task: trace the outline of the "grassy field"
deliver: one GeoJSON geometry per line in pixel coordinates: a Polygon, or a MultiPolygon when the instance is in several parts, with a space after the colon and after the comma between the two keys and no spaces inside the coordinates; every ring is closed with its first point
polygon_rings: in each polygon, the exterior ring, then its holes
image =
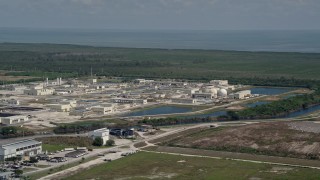
{"type": "Polygon", "coordinates": [[[319,133],[313,132],[307,132],[308,130],[320,128],[317,124],[309,124],[306,122],[300,122],[293,125],[287,122],[274,122],[270,123],[262,123],[232,127],[223,127],[208,129],[200,131],[195,131],[192,133],[177,136],[176,138],[170,139],[160,144],[175,147],[181,147],[212,150],[223,151],[237,152],[255,154],[260,154],[276,156],[311,159],[319,159],[320,142],[319,133]],[[299,130],[300,127],[308,127],[304,131],[299,130]],[[293,130],[292,126],[297,128],[293,130]]]}
{"type": "Polygon", "coordinates": [[[64,145],[54,144],[43,144],[42,147],[43,151],[54,152],[62,150],[66,148],[76,148],[73,146],[64,145]]]}
{"type": "Polygon", "coordinates": [[[37,140],[42,141],[43,145],[43,147],[42,145],[44,151],[53,152],[67,148],[84,147],[92,148],[92,139],[85,137],[68,137],[62,136],[60,137],[51,137],[37,138],[37,140]]]}
{"type": "Polygon", "coordinates": [[[283,77],[287,78],[310,79],[316,79],[320,80],[320,54],[302,53],[289,53],[255,52],[224,51],[202,50],[177,50],[155,49],[115,48],[106,48],[85,46],[65,45],[39,44],[16,44],[4,43],[0,45],[0,57],[1,69],[27,71],[24,75],[33,74],[38,71],[47,72],[69,73],[83,75],[89,75],[92,66],[94,74],[105,75],[129,77],[173,78],[206,80],[220,78],[254,78],[258,77],[263,78],[278,78],[283,77]]]}
{"type": "Polygon", "coordinates": [[[296,168],[263,164],[259,164],[247,162],[243,162],[227,160],[223,160],[195,157],[187,157],[175,155],[169,155],[153,153],[141,152],[134,155],[115,161],[97,166],[87,170],[84,170],[73,176],[63,178],[68,180],[93,179],[170,179],[168,178],[177,179],[240,179],[306,179],[318,179],[320,176],[320,171],[318,170],[302,168],[296,168]]]}

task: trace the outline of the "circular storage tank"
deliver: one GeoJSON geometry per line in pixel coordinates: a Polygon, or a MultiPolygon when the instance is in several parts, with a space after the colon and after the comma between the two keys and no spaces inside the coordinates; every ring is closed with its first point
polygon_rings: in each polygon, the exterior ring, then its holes
{"type": "Polygon", "coordinates": [[[211,89],[211,93],[214,93],[212,94],[217,95],[218,91],[216,88],[212,88],[214,89],[211,89]]]}
{"type": "Polygon", "coordinates": [[[227,90],[225,89],[220,89],[218,92],[218,96],[225,97],[227,96],[227,90]]]}
{"type": "Polygon", "coordinates": [[[211,89],[209,88],[204,88],[206,89],[202,90],[204,93],[211,93],[211,89]]]}

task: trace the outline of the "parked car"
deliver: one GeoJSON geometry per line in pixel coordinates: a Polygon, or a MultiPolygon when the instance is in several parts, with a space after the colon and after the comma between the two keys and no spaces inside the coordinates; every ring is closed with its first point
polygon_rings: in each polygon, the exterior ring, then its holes
{"type": "Polygon", "coordinates": [[[22,167],[18,165],[14,165],[10,167],[13,169],[20,169],[22,167]]]}
{"type": "Polygon", "coordinates": [[[57,163],[58,161],[58,160],[53,158],[53,159],[48,160],[51,162],[57,163]]]}
{"type": "Polygon", "coordinates": [[[32,166],[34,164],[27,162],[25,162],[20,164],[23,166],[32,166]]]}

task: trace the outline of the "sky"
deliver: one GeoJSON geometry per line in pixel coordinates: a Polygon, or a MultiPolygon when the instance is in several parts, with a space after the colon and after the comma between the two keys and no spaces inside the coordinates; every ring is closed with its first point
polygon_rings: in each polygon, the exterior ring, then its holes
{"type": "Polygon", "coordinates": [[[18,27],[41,28],[71,28],[94,29],[123,29],[127,30],[136,29],[149,29],[204,30],[259,30],[284,29],[288,30],[307,29],[320,29],[320,0],[0,0],[0,27],[18,27]]]}

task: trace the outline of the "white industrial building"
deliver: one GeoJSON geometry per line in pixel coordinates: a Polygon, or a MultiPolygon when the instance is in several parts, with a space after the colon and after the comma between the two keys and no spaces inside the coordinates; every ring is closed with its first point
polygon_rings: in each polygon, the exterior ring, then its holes
{"type": "Polygon", "coordinates": [[[216,86],[228,86],[228,80],[213,80],[209,82],[211,83],[209,84],[212,84],[216,86]]]}
{"type": "Polygon", "coordinates": [[[91,108],[92,111],[97,114],[104,115],[111,113],[115,112],[114,111],[114,105],[112,104],[103,104],[99,106],[95,106],[91,108]]]}
{"type": "Polygon", "coordinates": [[[230,95],[229,98],[236,99],[244,99],[245,97],[249,97],[251,94],[251,90],[242,90],[244,91],[240,91],[236,93],[230,95]]]}
{"type": "MultiPolygon", "coordinates": [[[[54,81],[50,84],[53,85],[59,86],[63,84],[62,78],[60,77],[59,79],[58,77],[55,83],[54,81]]],[[[49,85],[48,78],[47,79],[46,81],[48,82],[45,84],[49,85]]]]}
{"type": "Polygon", "coordinates": [[[133,99],[119,98],[116,98],[112,99],[113,104],[114,103],[118,103],[131,104],[147,104],[147,100],[145,99],[133,99]]]}
{"type": "Polygon", "coordinates": [[[1,117],[0,119],[0,123],[6,125],[10,125],[22,123],[27,122],[29,120],[28,116],[20,115],[13,115],[15,116],[1,117]]]}
{"type": "Polygon", "coordinates": [[[194,88],[190,90],[190,94],[195,94],[193,93],[199,92],[200,89],[198,88],[194,88]]]}
{"type": "Polygon", "coordinates": [[[70,111],[69,114],[69,115],[74,116],[84,116],[82,117],[87,116],[93,113],[91,112],[93,111],[91,111],[87,109],[74,109],[70,111]]]}
{"type": "Polygon", "coordinates": [[[173,98],[175,99],[171,99],[172,104],[173,103],[184,104],[195,104],[197,102],[196,99],[192,99],[182,98],[173,98]]]}
{"type": "Polygon", "coordinates": [[[218,89],[214,86],[206,86],[202,88],[201,87],[201,91],[205,93],[211,93],[215,95],[217,95],[218,89]]]}
{"type": "Polygon", "coordinates": [[[52,110],[60,112],[70,112],[71,109],[77,107],[77,101],[75,100],[65,100],[63,101],[58,104],[48,104],[47,106],[52,110]]]}
{"type": "Polygon", "coordinates": [[[24,90],[24,94],[29,95],[38,96],[53,95],[53,94],[55,91],[54,89],[50,88],[45,88],[42,86],[35,86],[35,87],[28,89],[24,90]]]}
{"type": "Polygon", "coordinates": [[[135,83],[141,84],[154,82],[154,80],[138,79],[135,79],[134,82],[135,83]]]}
{"type": "Polygon", "coordinates": [[[214,98],[214,94],[210,93],[194,93],[193,95],[192,93],[192,98],[201,99],[213,99],[214,98]]]}
{"type": "Polygon", "coordinates": [[[25,139],[27,140],[16,141],[18,142],[0,144],[0,161],[4,161],[5,159],[13,157],[22,156],[22,158],[27,157],[34,156],[41,153],[42,151],[42,142],[37,141],[32,139],[25,139]]]}
{"type": "Polygon", "coordinates": [[[157,94],[153,94],[152,97],[155,98],[165,98],[166,96],[166,94],[164,93],[155,93],[157,94]]]}
{"type": "Polygon", "coordinates": [[[68,103],[64,104],[49,104],[48,107],[52,110],[59,112],[70,112],[71,108],[72,108],[70,104],[68,103]]]}
{"type": "Polygon", "coordinates": [[[103,129],[98,129],[90,132],[89,131],[88,136],[94,140],[95,138],[100,137],[103,141],[103,145],[106,145],[106,143],[109,139],[109,131],[110,133],[109,129],[105,128],[101,128],[103,129]]]}

